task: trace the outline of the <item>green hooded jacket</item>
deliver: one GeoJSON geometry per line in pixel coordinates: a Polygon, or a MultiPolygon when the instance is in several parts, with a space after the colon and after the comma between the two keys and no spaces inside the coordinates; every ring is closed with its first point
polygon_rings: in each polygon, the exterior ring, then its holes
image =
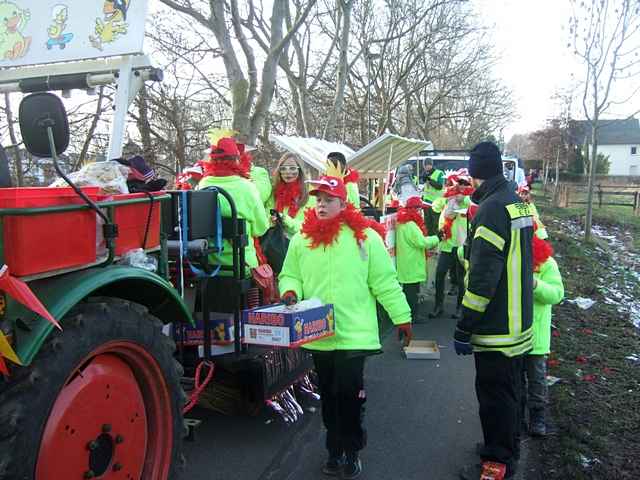
{"type": "Polygon", "coordinates": [[[347,192],[347,202],[352,204],[356,209],[360,210],[360,198],[358,184],[354,182],[349,182],[345,184],[347,192]]]}
{"type": "Polygon", "coordinates": [[[267,202],[271,195],[272,189],[271,179],[269,173],[265,168],[254,165],[252,165],[250,171],[250,180],[254,183],[259,193],[263,206],[267,202]]]}
{"type": "MultiPolygon", "coordinates": [[[[245,261],[248,273],[250,268],[256,268],[258,264],[253,238],[263,236],[269,227],[268,218],[256,186],[250,180],[234,175],[221,177],[208,176],[203,178],[198,185],[198,189],[214,186],[222,188],[232,196],[236,206],[238,217],[245,219],[248,239],[248,244],[245,248],[245,261]]],[[[214,264],[229,266],[233,264],[231,243],[226,238],[223,242],[223,252],[219,254],[211,254],[210,261],[214,264]]],[[[231,209],[226,199],[222,195],[218,196],[222,217],[231,217],[231,209]]],[[[231,275],[231,272],[222,272],[221,275],[231,275]]]]}
{"type": "MultiPolygon", "coordinates": [[[[304,207],[298,209],[294,218],[288,215],[289,207],[285,207],[282,213],[283,221],[286,233],[289,238],[293,237],[296,233],[300,232],[304,219],[304,214],[307,209],[314,208],[316,204],[316,197],[309,194],[307,202],[304,207]]],[[[272,194],[267,201],[267,212],[275,208],[275,199],[272,194]]]]}
{"type": "MultiPolygon", "coordinates": [[[[448,239],[440,242],[439,249],[442,252],[451,252],[454,247],[462,246],[465,242],[467,230],[467,218],[457,213],[451,228],[452,237],[448,239]]],[[[448,198],[442,197],[438,197],[432,204],[433,211],[440,214],[438,226],[440,230],[444,227],[446,217],[445,214],[448,198]]],[[[469,197],[465,196],[459,206],[459,209],[467,209],[471,203],[469,197]]],[[[431,234],[435,232],[427,232],[431,234]]]]}
{"type": "Polygon", "coordinates": [[[365,230],[367,237],[360,248],[351,229],[343,224],[333,244],[325,247],[310,248],[311,240],[299,233],[292,238],[279,279],[279,288],[281,292],[294,291],[299,299],[319,298],[324,304],[334,304],[335,335],[306,344],[305,348],[322,351],[345,350],[379,350],[381,346],[379,336],[376,306],[376,300],[382,304],[395,325],[411,322],[410,308],[398,282],[392,261],[381,237],[371,227],[365,230]]]}
{"type": "Polygon", "coordinates": [[[552,306],[561,302],[564,296],[564,288],[560,271],[556,262],[551,256],[547,261],[542,264],[537,272],[534,272],[534,278],[537,282],[537,286],[533,291],[534,296],[533,315],[533,347],[529,354],[532,355],[544,355],[550,353],[551,322],[552,310],[552,306]]]}
{"type": "Polygon", "coordinates": [[[396,227],[396,262],[398,281],[402,284],[423,282],[427,280],[427,264],[425,255],[425,251],[437,247],[439,242],[437,235],[425,237],[416,222],[410,221],[405,223],[398,223],[396,227]]]}

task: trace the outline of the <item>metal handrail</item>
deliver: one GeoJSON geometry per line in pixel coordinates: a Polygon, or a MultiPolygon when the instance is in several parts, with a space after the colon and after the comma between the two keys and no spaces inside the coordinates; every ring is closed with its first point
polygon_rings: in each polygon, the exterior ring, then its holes
{"type": "MultiPolygon", "coordinates": [[[[64,205],[47,207],[23,208],[0,208],[0,216],[25,216],[56,213],[65,213],[71,211],[91,210],[91,206],[84,204],[76,205],[64,205]]],[[[142,203],[149,203],[151,200],[147,197],[137,199],[115,200],[95,202],[98,207],[104,208],[142,203]]],[[[153,201],[161,201],[171,199],[170,195],[166,194],[155,197],[153,201]]]]}

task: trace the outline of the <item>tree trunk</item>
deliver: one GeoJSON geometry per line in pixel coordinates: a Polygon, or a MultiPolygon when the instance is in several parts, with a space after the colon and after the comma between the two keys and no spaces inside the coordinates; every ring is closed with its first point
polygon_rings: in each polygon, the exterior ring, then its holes
{"type": "Polygon", "coordinates": [[[10,139],[12,144],[11,148],[13,153],[15,165],[16,179],[18,187],[24,186],[24,175],[22,161],[18,144],[10,101],[10,97],[9,93],[4,93],[5,101],[5,109],[10,139]]]}
{"type": "Polygon", "coordinates": [[[558,146],[557,150],[555,166],[555,174],[554,191],[554,195],[555,197],[558,188],[559,182],[559,162],[560,150],[558,146]]]}
{"type": "Polygon", "coordinates": [[[588,188],[587,207],[585,222],[585,241],[589,242],[591,239],[591,234],[593,210],[593,195],[596,178],[597,164],[597,129],[598,115],[595,115],[593,120],[592,131],[592,143],[590,167],[588,188]]]}
{"type": "Polygon", "coordinates": [[[138,130],[140,131],[143,149],[143,156],[149,165],[150,165],[155,169],[157,166],[156,154],[152,144],[151,133],[151,128],[149,118],[148,93],[145,87],[143,85],[138,98],[138,108],[139,116],[136,122],[138,130]]]}
{"type": "Polygon", "coordinates": [[[97,104],[95,113],[88,131],[84,142],[78,159],[74,166],[73,170],[75,171],[79,169],[85,161],[87,156],[88,150],[89,148],[102,113],[102,105],[104,97],[104,87],[100,86],[98,94],[97,104]]]}
{"type": "Polygon", "coordinates": [[[329,115],[322,137],[325,139],[331,139],[335,138],[335,128],[337,119],[342,113],[342,109],[344,101],[344,96],[349,66],[348,59],[349,35],[351,26],[351,13],[353,4],[353,0],[340,0],[340,11],[342,15],[342,26],[340,36],[340,55],[338,71],[338,75],[333,107],[329,115]]]}

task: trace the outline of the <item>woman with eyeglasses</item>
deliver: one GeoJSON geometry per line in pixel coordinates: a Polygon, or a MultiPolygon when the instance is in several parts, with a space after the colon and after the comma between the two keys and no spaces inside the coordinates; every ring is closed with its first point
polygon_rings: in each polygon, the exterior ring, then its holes
{"type": "Polygon", "coordinates": [[[304,212],[315,205],[314,197],[309,197],[307,186],[305,182],[306,178],[299,159],[294,153],[286,153],[281,157],[273,174],[272,180],[273,184],[273,192],[267,204],[267,209],[274,210],[281,216],[287,236],[291,237],[300,231],[304,218],[304,212]]]}

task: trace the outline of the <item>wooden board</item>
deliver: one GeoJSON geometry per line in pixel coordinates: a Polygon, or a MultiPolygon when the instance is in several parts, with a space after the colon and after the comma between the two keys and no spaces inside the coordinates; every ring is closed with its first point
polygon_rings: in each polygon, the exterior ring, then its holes
{"type": "Polygon", "coordinates": [[[412,340],[408,346],[403,348],[407,359],[440,359],[440,351],[437,342],[429,340],[412,340]]]}

